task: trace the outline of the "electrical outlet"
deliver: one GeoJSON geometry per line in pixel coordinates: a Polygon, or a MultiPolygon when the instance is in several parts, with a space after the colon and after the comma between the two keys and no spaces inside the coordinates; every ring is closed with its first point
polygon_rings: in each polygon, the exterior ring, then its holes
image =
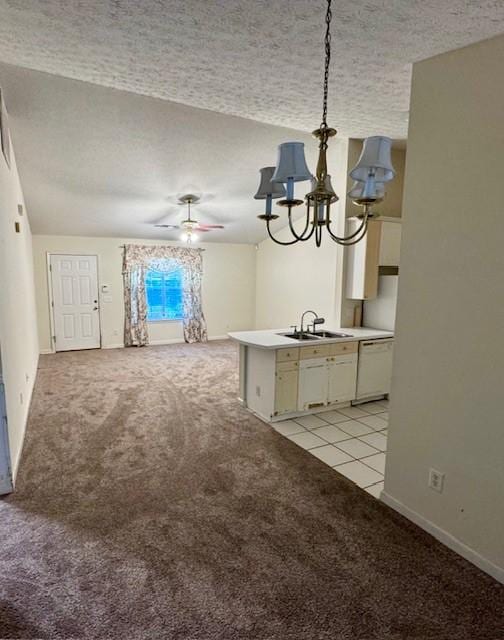
{"type": "Polygon", "coordinates": [[[261,388],[260,386],[256,386],[256,396],[260,397],[261,395],[261,388]]]}
{"type": "Polygon", "coordinates": [[[433,490],[439,493],[443,493],[444,485],[445,474],[432,468],[431,468],[429,472],[429,479],[428,486],[433,490]]]}

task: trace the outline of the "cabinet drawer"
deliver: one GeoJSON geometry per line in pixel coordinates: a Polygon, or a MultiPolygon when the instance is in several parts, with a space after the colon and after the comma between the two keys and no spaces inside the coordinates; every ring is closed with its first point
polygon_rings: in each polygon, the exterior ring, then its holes
{"type": "Polygon", "coordinates": [[[328,357],[327,360],[328,363],[343,364],[353,363],[357,364],[358,360],[358,356],[357,353],[346,353],[342,354],[337,354],[333,356],[328,357]]]}
{"type": "Polygon", "coordinates": [[[278,349],[276,353],[276,361],[279,362],[297,361],[299,358],[299,348],[287,348],[283,349],[278,349]]]}
{"type": "Polygon", "coordinates": [[[296,371],[298,370],[298,361],[286,361],[284,362],[277,362],[276,369],[277,372],[296,371]]]}
{"type": "Polygon", "coordinates": [[[358,353],[358,343],[356,340],[351,342],[346,342],[334,343],[329,345],[330,349],[330,355],[335,355],[351,353],[358,353]]]}
{"type": "Polygon", "coordinates": [[[324,344],[322,345],[317,345],[302,347],[299,349],[300,353],[300,359],[303,360],[320,357],[330,356],[331,352],[331,344],[324,344]]]}

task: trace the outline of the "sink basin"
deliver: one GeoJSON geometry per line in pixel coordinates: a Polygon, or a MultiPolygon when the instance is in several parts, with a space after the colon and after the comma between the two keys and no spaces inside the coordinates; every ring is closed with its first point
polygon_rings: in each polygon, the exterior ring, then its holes
{"type": "Polygon", "coordinates": [[[317,340],[319,336],[307,333],[287,333],[285,334],[279,334],[286,337],[297,340],[301,341],[308,340],[317,340]]]}
{"type": "Polygon", "coordinates": [[[326,331],[320,330],[322,331],[316,331],[315,330],[314,335],[320,338],[342,338],[353,337],[353,335],[351,334],[342,333],[326,331]]]}

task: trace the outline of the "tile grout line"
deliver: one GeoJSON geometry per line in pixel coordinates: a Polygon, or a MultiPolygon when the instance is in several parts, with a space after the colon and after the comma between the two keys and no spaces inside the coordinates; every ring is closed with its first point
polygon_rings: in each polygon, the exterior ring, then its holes
{"type": "MultiPolygon", "coordinates": [[[[364,442],[362,443],[367,445],[368,446],[374,449],[375,449],[376,453],[381,453],[381,452],[371,445],[368,444],[364,442]]],[[[371,455],[375,455],[374,453],[369,455],[367,456],[364,457],[370,457],[371,455]]],[[[344,450],[340,449],[343,453],[347,453],[344,450]]],[[[339,449],[340,448],[335,445],[334,446],[339,449]]],[[[358,458],[356,458],[356,460],[361,460],[358,458]]],[[[352,454],[348,454],[346,455],[350,455],[352,454]]],[[[355,439],[357,439],[356,437],[355,439]]]]}
{"type": "Polygon", "coordinates": [[[375,469],[365,462],[366,459],[381,454],[386,455],[386,450],[384,451],[378,449],[361,438],[377,433],[381,433],[386,438],[388,437],[388,418],[380,418],[386,423],[386,427],[378,429],[362,422],[362,418],[367,418],[370,416],[375,416],[380,417],[381,414],[389,411],[389,406],[385,409],[377,413],[370,413],[362,409],[360,410],[368,415],[355,418],[346,415],[335,409],[333,410],[345,419],[335,423],[332,423],[325,419],[320,414],[309,414],[308,417],[312,415],[323,423],[313,427],[306,427],[295,418],[289,420],[299,427],[301,431],[287,435],[277,431],[272,423],[270,423],[274,430],[282,436],[290,440],[298,446],[311,454],[332,469],[337,471],[339,467],[356,462],[361,462],[366,468],[380,476],[380,480],[374,482],[368,485],[362,487],[356,482],[344,475],[349,480],[365,492],[371,487],[384,483],[384,473],[375,469]],[[335,465],[329,465],[319,458],[312,452],[328,446],[332,447],[341,453],[349,457],[349,461],[335,465]],[[351,439],[366,445],[376,452],[359,458],[358,458],[340,448],[338,444],[351,441],[351,439]],[[314,431],[331,425],[349,437],[332,443],[314,431]],[[310,448],[303,447],[291,438],[305,433],[311,433],[317,438],[324,442],[310,448]],[[365,427],[372,430],[369,433],[356,436],[348,433],[340,425],[346,422],[356,422],[365,427]],[[381,432],[387,430],[387,436],[381,432]]]}

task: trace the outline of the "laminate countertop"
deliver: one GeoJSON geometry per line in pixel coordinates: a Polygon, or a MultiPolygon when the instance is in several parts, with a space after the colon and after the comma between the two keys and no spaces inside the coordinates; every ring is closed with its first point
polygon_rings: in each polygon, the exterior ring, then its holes
{"type": "Polygon", "coordinates": [[[276,329],[249,331],[241,331],[228,333],[229,338],[247,346],[265,349],[275,349],[291,347],[307,346],[317,344],[325,344],[343,342],[390,338],[394,336],[393,332],[364,327],[354,327],[342,328],[328,327],[324,325],[323,330],[328,331],[348,334],[348,337],[320,338],[316,340],[298,340],[286,337],[282,334],[292,332],[292,329],[276,329]]]}

